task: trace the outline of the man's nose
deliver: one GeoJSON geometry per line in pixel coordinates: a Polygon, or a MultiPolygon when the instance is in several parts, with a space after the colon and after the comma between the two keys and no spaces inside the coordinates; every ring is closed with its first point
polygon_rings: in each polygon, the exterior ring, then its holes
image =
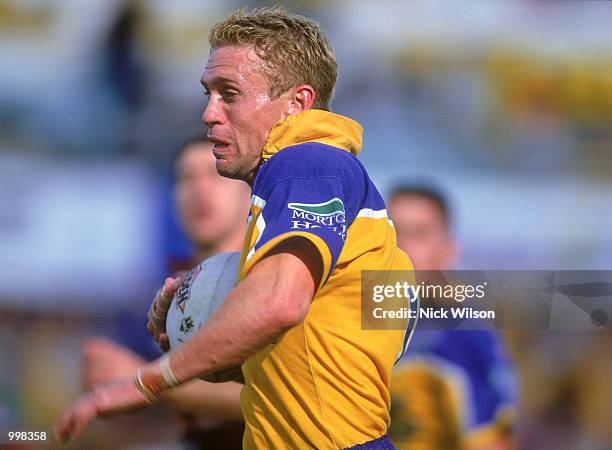
{"type": "Polygon", "coordinates": [[[204,110],[202,117],[203,122],[207,127],[211,128],[215,125],[221,124],[224,121],[223,114],[219,100],[212,96],[211,96],[204,110]]]}

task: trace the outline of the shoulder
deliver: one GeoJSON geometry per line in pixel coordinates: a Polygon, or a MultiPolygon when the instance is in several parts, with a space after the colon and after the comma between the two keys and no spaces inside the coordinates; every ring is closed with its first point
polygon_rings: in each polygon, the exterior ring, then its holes
{"type": "Polygon", "coordinates": [[[345,150],[324,144],[314,142],[310,142],[284,148],[262,165],[253,185],[253,194],[263,199],[269,199],[274,192],[285,197],[288,193],[297,194],[301,198],[308,197],[315,203],[332,198],[338,198],[342,200],[347,212],[351,212],[351,217],[360,209],[371,183],[365,169],[354,155],[345,150]]]}
{"type": "Polygon", "coordinates": [[[355,156],[344,150],[328,145],[315,142],[309,142],[284,148],[268,160],[261,168],[262,177],[276,182],[289,178],[302,178],[335,177],[344,182],[356,178],[364,178],[364,168],[355,156]]]}

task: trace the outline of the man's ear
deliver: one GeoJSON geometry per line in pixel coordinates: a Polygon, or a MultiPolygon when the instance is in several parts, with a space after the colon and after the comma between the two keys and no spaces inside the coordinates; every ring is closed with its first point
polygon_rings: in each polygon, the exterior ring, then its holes
{"type": "Polygon", "coordinates": [[[311,109],[315,100],[316,94],[312,86],[308,85],[300,85],[290,90],[290,97],[288,100],[287,115],[292,115],[311,109]]]}

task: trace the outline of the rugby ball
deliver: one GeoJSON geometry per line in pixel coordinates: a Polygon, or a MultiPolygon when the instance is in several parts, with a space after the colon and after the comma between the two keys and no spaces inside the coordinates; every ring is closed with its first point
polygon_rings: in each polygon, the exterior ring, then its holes
{"type": "MultiPolygon", "coordinates": [[[[177,348],[192,337],[219,307],[228,294],[237,284],[238,267],[240,254],[236,252],[231,253],[222,253],[211,257],[205,260],[186,274],[181,285],[175,294],[167,314],[166,329],[171,350],[177,348]]],[[[215,374],[203,376],[203,380],[216,382],[227,381],[234,378],[240,367],[223,370],[215,374]]]]}

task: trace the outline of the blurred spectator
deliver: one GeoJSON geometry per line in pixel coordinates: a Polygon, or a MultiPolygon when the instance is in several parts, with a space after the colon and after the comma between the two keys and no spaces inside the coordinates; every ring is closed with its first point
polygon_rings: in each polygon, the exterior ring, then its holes
{"type": "Polygon", "coordinates": [[[120,7],[103,43],[102,54],[102,66],[103,84],[108,92],[109,99],[115,107],[113,115],[121,119],[118,123],[119,144],[122,149],[133,152],[140,132],[137,125],[137,117],[143,113],[150,78],[147,73],[142,44],[141,28],[145,18],[143,5],[140,0],[128,0],[120,7]]]}
{"type": "MultiPolygon", "coordinates": [[[[214,157],[212,153],[212,143],[202,137],[189,141],[181,147],[174,159],[175,178],[176,182],[175,197],[182,224],[197,249],[197,259],[191,266],[216,253],[239,250],[243,237],[245,220],[248,208],[248,188],[246,184],[219,176],[216,171],[214,157]]],[[[234,382],[214,384],[196,380],[167,393],[165,397],[166,403],[181,415],[186,425],[185,440],[188,448],[215,449],[242,449],[243,425],[239,402],[240,384],[234,382]]],[[[89,389],[130,375],[146,361],[127,348],[103,338],[91,338],[83,343],[83,383],[89,389]]]]}
{"type": "MultiPolygon", "coordinates": [[[[487,330],[419,330],[418,322],[410,346],[394,372],[391,387],[392,403],[390,436],[399,448],[414,449],[507,449],[511,447],[510,427],[515,394],[513,372],[499,336],[495,332],[487,330]]],[[[408,253],[416,270],[444,270],[449,268],[456,253],[456,247],[451,234],[451,217],[446,199],[437,191],[427,187],[406,185],[396,188],[388,198],[388,210],[396,228],[398,246],[408,253]]]]}
{"type": "Polygon", "coordinates": [[[138,27],[143,15],[142,8],[139,1],[130,0],[123,5],[111,27],[103,49],[104,59],[104,70],[105,80],[118,101],[122,103],[124,107],[132,111],[138,110],[142,105],[145,93],[146,79],[144,66],[138,46],[138,27]]]}

